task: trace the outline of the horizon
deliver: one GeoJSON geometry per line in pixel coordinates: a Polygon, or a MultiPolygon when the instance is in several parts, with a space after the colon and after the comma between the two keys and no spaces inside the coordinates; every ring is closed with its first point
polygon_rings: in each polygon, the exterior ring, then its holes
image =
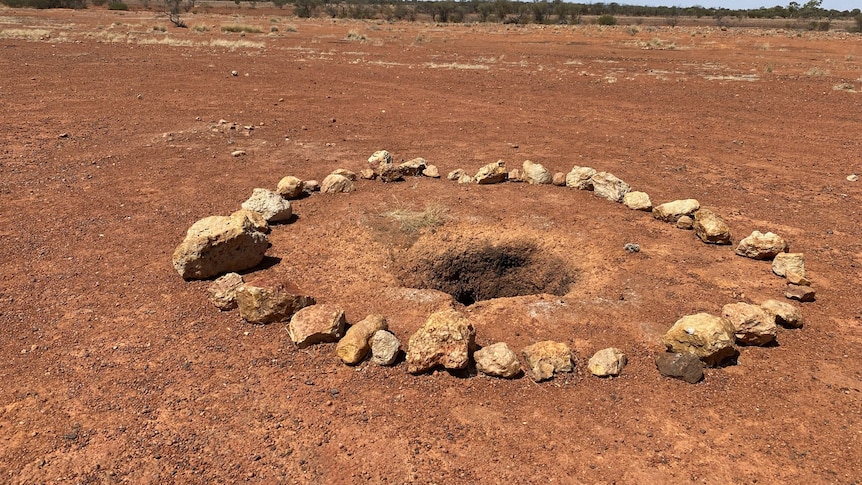
{"type": "MultiPolygon", "coordinates": [[[[727,8],[733,10],[768,8],[779,5],[785,7],[790,3],[788,2],[779,1],[749,0],[732,0],[728,1],[712,0],[706,0],[656,1],[645,0],[641,1],[624,1],[619,3],[629,5],[656,7],[688,7],[699,6],[707,8],[727,8]]],[[[821,7],[826,10],[851,11],[857,8],[862,9],[862,1],[858,0],[823,0],[821,7]]],[[[801,5],[806,4],[805,0],[800,0],[797,2],[801,5]]]]}

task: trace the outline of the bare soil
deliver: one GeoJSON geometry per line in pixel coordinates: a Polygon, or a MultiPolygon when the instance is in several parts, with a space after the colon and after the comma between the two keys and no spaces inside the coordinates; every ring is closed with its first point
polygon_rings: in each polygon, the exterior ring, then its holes
{"type": "Polygon", "coordinates": [[[1,10],[0,15],[0,248],[0,326],[0,481],[8,483],[277,483],[857,483],[862,475],[862,380],[859,288],[862,253],[860,183],[845,180],[862,166],[862,37],[848,34],[744,29],[447,25],[293,19],[274,9],[188,15],[189,29],[175,29],[151,12],[1,10]],[[342,365],[331,343],[297,351],[282,324],[251,326],[233,312],[219,312],[206,300],[207,281],[182,281],[169,258],[194,220],[236,210],[256,186],[273,188],[283,175],[319,180],[335,168],[360,170],[371,153],[382,148],[405,160],[422,156],[445,172],[503,160],[513,169],[527,158],[562,173],[582,164],[615,174],[658,202],[695,197],[729,222],[736,242],[754,230],[777,232],[805,256],[818,301],[802,305],[805,328],[780,331],[776,347],[742,347],[738,365],[710,370],[696,386],[661,377],[652,363],[663,333],[681,316],[700,311],[717,313],[725,303],[781,298],[785,281],[771,273],[769,263],[737,257],[730,246],[707,246],[687,232],[583,191],[513,183],[480,187],[421,177],[393,184],[359,180],[354,194],[316,195],[295,202],[296,221],[273,227],[268,263],[245,276],[289,280],[321,301],[343,305],[350,323],[381,312],[404,344],[430,313],[453,303],[444,292],[404,287],[404,271],[435,256],[497,247],[531,248],[540,280],[551,265],[571,274],[569,290],[483,300],[462,309],[476,326],[481,346],[503,340],[516,349],[550,338],[573,346],[578,372],[539,384],[441,372],[413,377],[399,366],[342,365]],[[591,353],[613,345],[625,351],[631,361],[618,379],[595,379],[584,370],[591,353]],[[384,213],[422,210],[443,207],[441,222],[406,231],[384,213]],[[225,33],[222,25],[252,25],[263,33],[225,33]],[[639,254],[623,251],[629,242],[641,245],[639,254]]]}

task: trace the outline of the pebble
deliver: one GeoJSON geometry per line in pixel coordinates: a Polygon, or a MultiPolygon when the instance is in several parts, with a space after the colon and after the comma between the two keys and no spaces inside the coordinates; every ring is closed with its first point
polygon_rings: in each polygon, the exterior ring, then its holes
{"type": "Polygon", "coordinates": [[[852,174],[848,176],[847,175],[846,179],[851,182],[855,182],[859,180],[859,176],[855,174],[852,174]]]}
{"type": "Polygon", "coordinates": [[[633,243],[628,243],[624,245],[624,250],[630,253],[636,253],[640,251],[640,247],[639,244],[633,243]]]}

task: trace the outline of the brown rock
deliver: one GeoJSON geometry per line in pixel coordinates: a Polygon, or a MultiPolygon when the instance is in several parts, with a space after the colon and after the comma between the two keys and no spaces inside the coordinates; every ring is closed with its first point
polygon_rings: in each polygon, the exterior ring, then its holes
{"type": "Polygon", "coordinates": [[[291,318],[288,327],[289,336],[298,348],[305,348],[311,345],[319,343],[335,342],[343,334],[345,325],[345,318],[343,309],[334,304],[320,304],[305,307],[295,313],[291,318]]]}
{"type": "Polygon", "coordinates": [[[802,328],[804,324],[804,320],[800,310],[795,306],[789,303],[775,300],[767,300],[760,305],[768,313],[773,316],[775,323],[787,328],[802,328]]]}
{"type": "Polygon", "coordinates": [[[741,240],[735,251],[737,255],[760,260],[772,260],[777,254],[788,251],[788,246],[784,239],[774,233],[768,232],[764,234],[758,231],[753,231],[751,235],[741,240]]]}
{"type": "Polygon", "coordinates": [[[735,338],[735,329],[732,323],[726,319],[705,313],[700,313],[686,316],[677,321],[665,335],[663,339],[668,351],[678,353],[692,353],[698,356],[706,365],[717,366],[729,359],[737,356],[738,352],[734,344],[735,338]]]}
{"type": "Polygon", "coordinates": [[[676,221],[676,226],[678,229],[689,230],[693,229],[693,219],[689,216],[682,216],[676,221]]]}
{"type": "Polygon", "coordinates": [[[176,271],[185,279],[205,279],[222,273],[240,271],[254,267],[263,260],[264,254],[270,245],[265,234],[257,229],[254,224],[248,217],[240,215],[235,217],[213,216],[202,219],[194,223],[188,230],[185,238],[175,250],[172,256],[172,262],[176,271]]]}
{"type": "Polygon", "coordinates": [[[550,379],[557,373],[570,372],[574,370],[570,348],[564,343],[552,341],[540,341],[521,350],[526,364],[526,371],[534,381],[538,382],[550,379]]]}
{"type": "Polygon", "coordinates": [[[356,173],[346,169],[342,168],[338,168],[331,172],[331,174],[341,175],[351,181],[356,181],[357,177],[356,173]]]}
{"type": "Polygon", "coordinates": [[[488,164],[480,168],[474,177],[475,182],[480,185],[489,184],[494,184],[503,182],[508,178],[508,173],[505,167],[505,163],[501,160],[496,162],[488,164]]]}
{"type": "Polygon", "coordinates": [[[353,182],[348,178],[343,175],[333,173],[325,177],[321,185],[321,193],[348,193],[354,191],[355,188],[353,182]]]}
{"type": "Polygon", "coordinates": [[[208,288],[209,301],[217,308],[223,311],[231,310],[237,308],[236,294],[237,290],[244,282],[243,277],[237,273],[232,272],[224,275],[216,279],[208,288]]]}
{"type": "Polygon", "coordinates": [[[349,327],[344,336],[338,343],[336,347],[336,352],[343,362],[350,365],[356,364],[363,360],[371,349],[370,340],[376,331],[388,329],[386,318],[381,315],[369,315],[363,320],[349,327]]]}
{"type": "Polygon", "coordinates": [[[656,355],[655,363],[662,376],[676,378],[692,384],[696,383],[703,379],[704,375],[703,370],[703,363],[697,355],[690,353],[663,353],[656,355]]]}
{"type": "Polygon", "coordinates": [[[264,324],[286,320],[299,310],[309,305],[313,305],[315,301],[313,297],[302,294],[300,290],[291,284],[269,280],[259,280],[253,283],[241,285],[236,292],[236,298],[241,317],[249,323],[264,324]]]}
{"type": "Polygon", "coordinates": [[[777,334],[777,328],[774,317],[759,306],[741,302],[724,305],[722,315],[732,323],[735,329],[736,342],[745,345],[765,345],[774,341],[777,334]]]}
{"type": "Polygon", "coordinates": [[[232,213],[229,217],[236,218],[246,218],[254,227],[256,229],[266,234],[270,232],[270,226],[260,213],[247,209],[241,209],[232,213]]]}
{"type": "Polygon", "coordinates": [[[301,179],[293,176],[287,176],[278,181],[276,192],[283,197],[287,199],[297,199],[302,195],[303,189],[303,183],[301,179]]]}
{"type": "Polygon", "coordinates": [[[457,181],[463,176],[466,174],[465,170],[461,169],[456,169],[448,173],[447,178],[449,180],[453,181],[457,181]]]}
{"type": "Polygon", "coordinates": [[[365,168],[367,169],[364,169],[359,172],[359,176],[361,179],[368,180],[372,180],[376,178],[377,178],[377,174],[374,170],[370,168],[365,168]]]}
{"type": "Polygon", "coordinates": [[[507,179],[510,182],[524,182],[522,174],[520,170],[516,168],[509,171],[507,179]]]}
{"type": "Polygon", "coordinates": [[[427,165],[427,161],[423,158],[415,158],[408,161],[402,163],[397,167],[403,176],[417,176],[422,175],[423,169],[424,171],[427,165]]]}
{"type": "Polygon", "coordinates": [[[793,299],[802,302],[812,302],[816,300],[816,295],[814,290],[809,286],[804,286],[793,284],[788,284],[785,290],[785,296],[789,299],[793,299]]]}
{"type": "Polygon", "coordinates": [[[708,209],[702,208],[694,214],[694,229],[697,237],[706,243],[715,244],[731,244],[731,235],[729,227],[721,217],[716,213],[708,209]]]}
{"type": "Polygon", "coordinates": [[[566,174],[561,172],[558,172],[553,175],[552,180],[552,184],[556,186],[565,186],[566,184],[566,174]]]}
{"type": "Polygon", "coordinates": [[[664,222],[675,223],[683,216],[690,216],[700,209],[700,203],[695,199],[684,199],[668,202],[654,207],[652,213],[655,218],[664,222]]]}
{"type": "Polygon", "coordinates": [[[433,313],[422,327],[409,339],[406,359],[408,372],[415,374],[425,372],[437,366],[442,366],[447,369],[462,369],[467,366],[470,354],[474,348],[475,330],[467,318],[455,310],[450,309],[433,313]]]}
{"type": "Polygon", "coordinates": [[[810,286],[810,281],[806,278],[804,253],[780,253],[775,256],[772,265],[772,270],[776,275],[786,277],[789,283],[805,286],[810,286]]]}
{"type": "Polygon", "coordinates": [[[474,353],[474,358],[477,370],[482,373],[490,376],[508,378],[516,377],[521,371],[521,365],[515,352],[510,349],[507,344],[503,342],[499,342],[482,348],[474,353]]]}
{"type": "Polygon", "coordinates": [[[638,191],[633,191],[625,194],[622,203],[628,208],[634,210],[646,211],[648,212],[652,210],[652,204],[648,194],[638,191]]]}

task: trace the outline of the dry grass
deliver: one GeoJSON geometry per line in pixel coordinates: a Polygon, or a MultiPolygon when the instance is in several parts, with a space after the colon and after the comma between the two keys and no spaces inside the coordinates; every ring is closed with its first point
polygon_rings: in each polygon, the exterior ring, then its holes
{"type": "Polygon", "coordinates": [[[383,213],[384,217],[392,219],[399,223],[401,231],[408,234],[416,233],[423,229],[432,228],[442,225],[445,221],[448,210],[445,206],[436,203],[432,203],[425,206],[423,210],[417,211],[402,207],[383,213]]]}
{"type": "Polygon", "coordinates": [[[234,25],[224,25],[220,27],[223,32],[238,33],[263,33],[262,29],[253,26],[233,24],[234,25]]]}
{"type": "Polygon", "coordinates": [[[450,63],[440,64],[434,63],[424,63],[426,67],[437,69],[443,69],[466,70],[486,70],[490,69],[488,65],[476,64],[450,63]]]}
{"type": "Polygon", "coordinates": [[[0,39],[8,39],[25,40],[36,41],[47,40],[51,38],[51,31],[44,29],[32,29],[23,28],[19,29],[4,29],[0,30],[0,39]]]}

